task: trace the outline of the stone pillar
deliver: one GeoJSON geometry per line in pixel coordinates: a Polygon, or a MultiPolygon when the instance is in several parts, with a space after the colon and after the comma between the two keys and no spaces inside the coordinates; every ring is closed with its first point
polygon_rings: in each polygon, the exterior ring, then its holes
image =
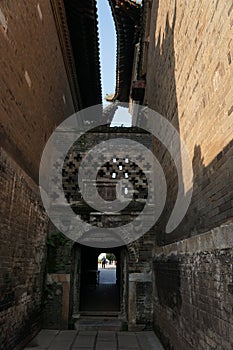
{"type": "Polygon", "coordinates": [[[138,331],[147,328],[147,320],[151,325],[152,321],[152,297],[148,298],[147,293],[146,292],[144,296],[142,301],[139,291],[140,287],[143,286],[147,289],[149,294],[152,287],[152,278],[151,273],[147,273],[141,272],[143,273],[129,273],[129,301],[128,306],[129,304],[128,315],[128,327],[129,331],[138,331]],[[138,314],[141,314],[141,306],[145,312],[145,317],[143,317],[139,320],[138,314]],[[147,288],[149,284],[150,288],[147,288]],[[144,323],[145,318],[146,322],[144,323]]]}
{"type": "Polygon", "coordinates": [[[61,285],[62,294],[61,317],[60,324],[62,325],[63,329],[68,329],[69,317],[69,305],[70,285],[70,274],[49,274],[47,277],[47,283],[50,284],[57,284],[61,285]]]}

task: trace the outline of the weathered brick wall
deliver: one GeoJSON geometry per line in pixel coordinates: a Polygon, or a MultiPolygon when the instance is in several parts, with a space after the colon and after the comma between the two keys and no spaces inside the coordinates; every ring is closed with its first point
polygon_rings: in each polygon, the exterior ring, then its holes
{"type": "Polygon", "coordinates": [[[46,243],[48,220],[41,203],[38,188],[34,183],[6,153],[1,148],[0,153],[0,214],[1,218],[0,225],[1,236],[0,253],[0,331],[0,349],[12,349],[26,338],[38,330],[40,319],[40,312],[46,251],[46,243]]]}
{"type": "MultiPolygon", "coordinates": [[[[127,158],[127,149],[123,148],[114,154],[112,149],[106,150],[106,156],[96,181],[104,185],[99,190],[104,199],[106,186],[111,186],[112,190],[109,194],[108,199],[113,200],[116,194],[115,181],[124,178],[124,174],[128,172],[128,178],[138,192],[134,201],[123,211],[121,216],[117,215],[95,215],[90,203],[90,208],[82,199],[77,182],[77,176],[80,164],[86,153],[101,141],[117,138],[127,138],[151,147],[151,137],[148,133],[142,132],[138,129],[131,129],[129,134],[129,128],[112,128],[102,127],[97,130],[87,133],[74,144],[67,157],[63,167],[63,188],[67,199],[76,213],[81,216],[82,220],[98,227],[116,227],[128,223],[136,218],[143,207],[144,203],[137,203],[137,197],[142,198],[147,194],[147,182],[145,182],[145,175],[137,165],[129,161],[125,162],[127,158]],[[116,172],[116,179],[112,179],[112,172],[116,172]],[[122,171],[118,168],[122,165],[122,171]]],[[[127,247],[129,251],[127,264],[124,268],[125,277],[119,282],[125,294],[121,299],[121,305],[122,317],[128,320],[129,328],[133,330],[151,329],[153,320],[152,307],[152,252],[154,245],[154,233],[152,229],[150,232],[139,240],[127,247]]],[[[69,319],[64,320],[64,307],[67,307],[61,299],[63,300],[65,276],[70,279],[70,312],[69,317],[71,321],[75,309],[77,314],[80,302],[78,294],[80,286],[76,286],[76,296],[72,296],[72,285],[76,284],[75,279],[81,277],[72,275],[72,269],[74,269],[74,255],[72,259],[72,241],[60,241],[60,235],[55,229],[53,234],[49,234],[48,247],[46,297],[44,312],[44,327],[52,328],[67,327],[69,319]]],[[[90,157],[90,162],[87,174],[93,171],[93,163],[97,160],[90,157]]],[[[89,255],[96,261],[97,257],[90,249],[89,255]]],[[[59,203],[60,198],[56,198],[53,203],[59,203]]],[[[87,188],[90,187],[87,179],[87,188]]],[[[151,170],[147,166],[147,171],[151,170]]]]}
{"type": "Polygon", "coordinates": [[[128,252],[128,259],[127,266],[129,286],[128,287],[128,322],[129,330],[135,331],[138,330],[143,330],[152,329],[153,321],[153,293],[152,295],[153,287],[153,252],[155,244],[154,234],[154,230],[152,229],[142,237],[127,246],[128,252]]]}
{"type": "Polygon", "coordinates": [[[165,2],[154,0],[152,6],[147,71],[147,84],[144,102],[170,120],[180,133],[186,144],[192,160],[194,175],[194,190],[191,205],[184,219],[175,231],[170,234],[164,234],[166,224],[171,212],[177,192],[177,176],[174,165],[168,155],[164,155],[164,147],[154,149],[164,169],[168,185],[168,200],[162,218],[158,223],[157,236],[158,247],[154,253],[154,273],[155,277],[154,290],[154,321],[168,349],[232,349],[232,333],[233,326],[232,315],[232,240],[228,239],[232,235],[233,197],[233,185],[232,138],[233,134],[232,105],[232,40],[230,31],[233,7],[229,1],[170,1],[165,2]],[[210,246],[215,234],[215,247],[210,246]],[[227,239],[226,228],[229,232],[227,239]]]}
{"type": "Polygon", "coordinates": [[[0,349],[12,349],[25,338],[38,330],[40,318],[44,261],[46,253],[47,219],[41,204],[37,185],[39,162],[45,143],[53,130],[63,119],[73,113],[74,109],[53,15],[49,1],[43,0],[38,1],[32,0],[27,1],[3,0],[0,4],[0,55],[1,59],[0,82],[1,97],[0,112],[1,166],[0,173],[1,233],[0,252],[1,267],[0,284],[1,291],[0,312],[0,349]]]}
{"type": "Polygon", "coordinates": [[[74,242],[70,240],[56,229],[52,224],[50,227],[47,242],[46,278],[43,291],[42,320],[42,327],[49,329],[66,329],[68,328],[71,315],[69,314],[70,292],[70,278],[72,270],[72,249],[74,242]]]}
{"type": "Polygon", "coordinates": [[[155,259],[154,266],[154,316],[155,328],[163,341],[167,349],[180,349],[201,350],[220,349],[228,350],[232,349],[233,341],[232,333],[233,327],[232,313],[233,291],[233,275],[232,264],[233,254],[232,247],[233,241],[232,237],[233,224],[221,226],[206,233],[198,236],[162,247],[157,247],[154,252],[155,259]]]}

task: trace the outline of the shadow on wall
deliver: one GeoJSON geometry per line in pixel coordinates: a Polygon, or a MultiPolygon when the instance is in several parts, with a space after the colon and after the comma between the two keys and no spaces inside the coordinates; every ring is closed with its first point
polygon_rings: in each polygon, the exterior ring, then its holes
{"type": "MultiPolygon", "coordinates": [[[[187,212],[180,224],[172,233],[166,234],[165,228],[175,201],[176,194],[168,192],[169,196],[163,213],[156,225],[156,231],[160,233],[157,236],[157,244],[164,245],[199,234],[206,232],[225,223],[232,221],[233,215],[233,179],[232,175],[233,171],[233,139],[228,145],[223,148],[207,167],[203,164],[203,158],[200,145],[195,145],[193,159],[192,161],[194,174],[193,181],[193,193],[191,202],[187,212]]],[[[167,177],[170,185],[171,187],[171,179],[167,177]]],[[[173,163],[173,171],[176,171],[173,163]]],[[[175,183],[177,192],[177,180],[175,183]]]]}
{"type": "Polygon", "coordinates": [[[207,231],[226,222],[233,217],[233,205],[232,201],[233,195],[233,179],[232,175],[233,171],[233,164],[232,160],[233,154],[233,139],[228,145],[223,148],[207,167],[203,163],[203,159],[200,145],[196,145],[194,149],[193,165],[194,173],[194,191],[190,208],[182,224],[182,233],[188,230],[193,234],[207,231]]]}
{"type": "MultiPolygon", "coordinates": [[[[157,43],[154,33],[156,32],[158,11],[159,7],[159,0],[153,2],[150,33],[150,45],[148,61],[147,82],[147,86],[144,103],[168,119],[179,133],[179,125],[178,108],[176,92],[175,69],[174,33],[176,18],[176,0],[174,6],[174,13],[171,24],[169,21],[169,14],[167,12],[165,29],[163,35],[161,32],[161,28],[159,29],[157,43]]],[[[165,232],[165,228],[175,204],[178,188],[178,178],[176,168],[173,160],[164,145],[154,138],[153,145],[153,151],[159,162],[163,168],[167,183],[167,198],[164,210],[160,218],[157,222],[155,227],[156,231],[162,233],[157,236],[158,244],[163,244],[165,240],[166,236],[163,232],[165,232]]]]}
{"type": "MultiPolygon", "coordinates": [[[[155,227],[156,232],[160,232],[157,236],[157,243],[160,245],[168,244],[209,230],[226,222],[233,216],[232,203],[233,192],[232,173],[233,168],[232,155],[233,142],[230,142],[215,158],[208,166],[204,166],[200,144],[195,146],[193,159],[194,183],[192,200],[188,210],[184,218],[178,227],[171,233],[165,235],[165,228],[175,204],[178,190],[178,179],[177,170],[173,161],[166,149],[158,140],[154,140],[153,145],[153,151],[163,168],[167,182],[167,199],[164,210],[155,227]]],[[[174,14],[172,19],[169,23],[169,13],[167,13],[165,29],[162,35],[161,27],[158,32],[157,20],[159,5],[159,0],[153,1],[150,35],[150,49],[148,61],[147,82],[147,87],[144,104],[148,104],[148,106],[167,118],[178,131],[180,131],[175,74],[175,62],[174,33],[176,22],[176,0],[174,6],[174,14]],[[156,42],[155,32],[159,33],[156,42]]]]}
{"type": "MultiPolygon", "coordinates": [[[[167,256],[166,253],[154,256],[154,275],[155,279],[154,290],[154,325],[167,349],[181,348],[188,349],[193,349],[189,342],[182,338],[181,334],[186,334],[185,339],[193,339],[193,331],[197,336],[197,343],[201,328],[215,332],[213,320],[209,325],[205,320],[205,316],[196,316],[197,309],[200,315],[204,314],[203,309],[208,308],[213,311],[216,307],[216,298],[206,297],[202,307],[201,297],[198,293],[202,287],[206,296],[208,283],[213,283],[211,292],[218,294],[217,288],[215,289],[213,279],[221,277],[221,287],[228,284],[229,280],[225,271],[229,271],[229,264],[226,256],[222,255],[220,264],[220,254],[217,250],[215,258],[211,252],[210,257],[206,258],[206,252],[199,256],[197,265],[192,255],[187,259],[188,254],[167,256]],[[194,297],[188,303],[186,298],[194,292],[194,297]],[[188,314],[189,321],[185,325],[185,318],[188,314]],[[196,322],[192,325],[191,316],[196,322]],[[209,274],[209,265],[212,270],[209,274]],[[195,310],[191,309],[194,304],[195,310]]],[[[162,246],[208,231],[213,228],[232,221],[233,213],[233,161],[233,141],[223,148],[209,164],[205,166],[201,145],[197,143],[194,147],[194,153],[192,161],[194,176],[193,183],[194,183],[192,200],[189,208],[184,218],[178,227],[170,234],[165,234],[165,229],[177,196],[177,172],[173,161],[164,147],[158,141],[154,139],[153,150],[164,171],[167,182],[167,199],[164,210],[155,227],[157,244],[162,246]]],[[[176,3],[175,1],[173,18],[169,21],[169,12],[167,15],[164,33],[159,29],[157,19],[160,0],[153,0],[147,78],[147,86],[144,104],[157,111],[171,122],[178,132],[180,131],[175,74],[174,30],[176,25],[176,3]]],[[[227,289],[222,292],[220,301],[222,309],[226,307],[229,294],[227,289]]]]}

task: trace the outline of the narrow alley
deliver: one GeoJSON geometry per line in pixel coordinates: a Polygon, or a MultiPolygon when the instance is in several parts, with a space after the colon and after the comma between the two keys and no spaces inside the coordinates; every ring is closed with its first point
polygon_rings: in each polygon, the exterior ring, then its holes
{"type": "Polygon", "coordinates": [[[0,0],[0,279],[0,350],[44,349],[55,350],[87,349],[98,350],[233,350],[233,128],[233,42],[232,37],[233,5],[231,0],[19,0],[0,0]]]}

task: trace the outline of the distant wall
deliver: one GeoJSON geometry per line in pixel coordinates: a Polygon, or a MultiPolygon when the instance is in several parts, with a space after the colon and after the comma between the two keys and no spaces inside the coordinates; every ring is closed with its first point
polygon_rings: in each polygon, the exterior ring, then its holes
{"type": "MultiPolygon", "coordinates": [[[[128,151],[123,145],[113,157],[112,148],[107,149],[105,153],[106,159],[102,160],[103,164],[98,173],[97,180],[97,187],[99,192],[105,200],[114,200],[116,195],[116,181],[124,178],[124,174],[128,173],[128,179],[134,184],[135,196],[130,205],[120,215],[96,215],[90,204],[96,200],[92,193],[89,199],[90,208],[82,199],[80,189],[77,183],[77,175],[80,165],[88,150],[93,148],[101,141],[117,138],[125,138],[139,142],[146,146],[151,147],[151,136],[137,128],[130,129],[122,127],[110,128],[102,126],[98,130],[87,133],[74,144],[68,155],[64,164],[63,186],[65,195],[74,212],[78,214],[84,222],[88,222],[97,227],[115,227],[127,224],[138,216],[138,211],[142,210],[147,192],[148,186],[145,180],[146,176],[144,172],[147,164],[147,159],[141,159],[145,167],[141,169],[137,164],[131,161],[126,161],[128,151]],[[112,178],[112,172],[116,172],[116,178],[112,178]],[[123,166],[121,171],[119,165],[123,166]]],[[[48,241],[47,278],[45,291],[46,299],[43,327],[54,329],[62,327],[67,328],[70,322],[71,328],[73,322],[72,315],[80,312],[80,288],[85,282],[81,281],[79,255],[81,250],[79,246],[75,247],[72,255],[72,240],[63,240],[56,230],[52,230],[48,241]],[[69,281],[70,299],[70,315],[65,312],[67,300],[66,293],[67,281],[69,281]],[[72,264],[69,263],[72,256],[72,264]]],[[[118,282],[120,286],[121,304],[121,317],[127,322],[130,330],[152,329],[152,252],[154,244],[154,233],[151,229],[146,235],[126,246],[127,250],[115,251],[119,254],[118,261],[120,267],[118,282]]],[[[83,249],[84,256],[90,256],[83,266],[93,265],[93,257],[96,264],[98,255],[106,249],[96,250],[91,248],[83,249]]],[[[83,189],[87,196],[90,188],[90,181],[88,177],[82,181],[83,189]]],[[[102,241],[103,237],[96,232],[94,236],[95,242],[102,241]]],[[[91,166],[87,171],[88,175],[94,170],[89,157],[91,166]]],[[[54,201],[58,206],[62,198],[57,197],[54,201]]],[[[83,236],[92,243],[91,236],[83,236]]]]}
{"type": "Polygon", "coordinates": [[[184,219],[175,231],[165,235],[165,226],[172,210],[177,193],[177,174],[173,163],[161,145],[158,152],[158,143],[154,143],[154,149],[164,169],[168,185],[168,200],[162,218],[158,223],[156,234],[158,247],[154,250],[154,323],[168,349],[231,349],[233,344],[232,335],[232,273],[231,264],[232,258],[233,176],[233,148],[232,65],[232,40],[230,31],[233,9],[229,1],[166,1],[153,0],[152,4],[147,69],[147,84],[144,102],[170,120],[180,133],[186,144],[192,160],[194,175],[194,190],[191,205],[184,219]]]}

